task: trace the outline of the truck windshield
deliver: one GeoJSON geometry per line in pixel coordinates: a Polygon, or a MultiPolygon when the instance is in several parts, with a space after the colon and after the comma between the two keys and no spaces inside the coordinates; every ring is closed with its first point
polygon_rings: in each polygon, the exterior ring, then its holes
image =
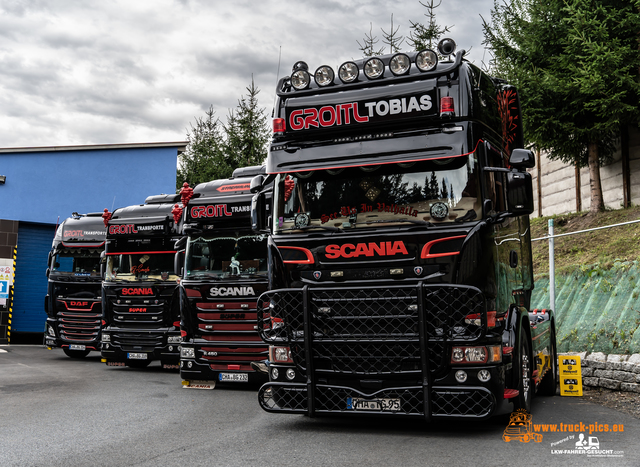
{"type": "Polygon", "coordinates": [[[113,280],[132,281],[142,281],[155,280],[175,282],[178,277],[174,273],[174,251],[164,253],[125,253],[117,255],[108,255],[107,259],[105,279],[109,281],[113,280]]]}
{"type": "Polygon", "coordinates": [[[53,257],[51,267],[51,272],[54,273],[70,275],[80,274],[87,275],[99,275],[100,271],[100,254],[102,250],[94,249],[65,249],[60,251],[53,257]]]}
{"type": "Polygon", "coordinates": [[[208,238],[204,236],[189,238],[186,253],[186,278],[227,278],[254,275],[267,276],[267,235],[250,235],[248,236],[235,236],[208,238]]]}
{"type": "Polygon", "coordinates": [[[274,197],[275,202],[274,219],[275,232],[292,232],[315,229],[379,228],[385,226],[409,223],[432,225],[456,221],[466,221],[482,218],[478,162],[473,155],[404,163],[321,170],[280,174],[276,181],[274,197]]]}

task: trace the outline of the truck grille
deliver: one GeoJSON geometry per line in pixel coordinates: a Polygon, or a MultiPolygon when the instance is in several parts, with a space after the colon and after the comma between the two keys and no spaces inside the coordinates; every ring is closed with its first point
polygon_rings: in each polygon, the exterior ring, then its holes
{"type": "Polygon", "coordinates": [[[120,346],[125,351],[135,351],[135,350],[151,352],[158,347],[162,347],[163,343],[163,337],[164,333],[137,333],[133,332],[129,333],[119,333],[115,332],[111,334],[111,341],[114,346],[120,346]]]}
{"type": "MultiPolygon", "coordinates": [[[[330,377],[345,381],[377,376],[385,381],[400,376],[399,384],[413,384],[424,379],[425,370],[431,380],[448,373],[450,345],[470,345],[483,338],[487,323],[485,298],[478,289],[466,286],[418,284],[413,286],[365,287],[359,290],[318,288],[285,289],[266,292],[258,301],[258,320],[261,337],[269,344],[290,346],[295,366],[304,374],[309,374],[313,393],[313,412],[352,412],[347,407],[347,397],[374,398],[372,394],[365,394],[354,388],[324,384],[330,377]]],[[[492,394],[483,388],[450,389],[445,391],[425,385],[386,389],[376,392],[375,398],[401,399],[401,408],[394,413],[425,416],[425,394],[429,394],[432,415],[481,417],[489,414],[496,403],[492,394]]],[[[307,411],[307,385],[281,384],[271,382],[261,388],[260,402],[266,411],[307,411]]]]}
{"type": "Polygon", "coordinates": [[[473,313],[486,325],[485,299],[477,289],[461,286],[423,286],[421,290],[417,287],[364,288],[360,290],[332,289],[279,290],[262,294],[258,307],[262,338],[269,343],[289,343],[294,360],[299,369],[306,370],[304,313],[306,296],[308,324],[312,336],[310,349],[315,371],[359,375],[418,373],[422,371],[420,348],[421,334],[419,314],[424,313],[423,338],[426,342],[428,366],[431,373],[437,374],[445,369],[447,343],[472,343],[483,336],[483,328],[464,318],[473,313]],[[417,303],[419,291],[422,296],[422,304],[417,303]]]}
{"type": "Polygon", "coordinates": [[[71,305],[72,301],[68,301],[58,300],[57,305],[59,309],[56,314],[58,331],[61,338],[70,343],[86,343],[96,341],[99,335],[101,324],[101,303],[98,301],[84,301],[81,306],[71,305]]]}

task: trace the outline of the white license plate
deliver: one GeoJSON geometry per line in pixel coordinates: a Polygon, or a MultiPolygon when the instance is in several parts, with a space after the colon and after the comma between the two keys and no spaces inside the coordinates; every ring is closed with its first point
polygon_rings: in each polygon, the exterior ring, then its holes
{"type": "Polygon", "coordinates": [[[75,344],[70,344],[69,346],[69,350],[86,350],[86,349],[85,345],[75,344]]]}
{"type": "Polygon", "coordinates": [[[248,374],[246,373],[219,373],[219,374],[218,378],[220,382],[248,382],[248,374]]]}
{"type": "Polygon", "coordinates": [[[373,399],[355,398],[347,397],[347,407],[349,410],[378,411],[388,411],[395,412],[401,410],[401,403],[399,398],[389,398],[373,399]]]}
{"type": "Polygon", "coordinates": [[[147,358],[147,354],[145,353],[127,353],[127,357],[128,359],[137,360],[146,360],[147,358]]]}

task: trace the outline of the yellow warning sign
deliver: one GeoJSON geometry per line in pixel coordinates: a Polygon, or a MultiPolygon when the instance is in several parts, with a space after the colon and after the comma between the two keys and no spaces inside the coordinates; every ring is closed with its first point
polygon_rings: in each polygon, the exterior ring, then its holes
{"type": "Polygon", "coordinates": [[[582,376],[581,367],[581,360],[580,356],[569,355],[571,356],[559,356],[559,367],[560,389],[560,394],[563,396],[582,396],[583,394],[582,376]]]}

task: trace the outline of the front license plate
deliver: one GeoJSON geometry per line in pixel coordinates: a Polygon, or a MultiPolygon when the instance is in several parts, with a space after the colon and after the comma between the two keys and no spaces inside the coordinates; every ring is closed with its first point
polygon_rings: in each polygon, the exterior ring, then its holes
{"type": "Polygon", "coordinates": [[[355,398],[347,397],[347,407],[349,410],[378,411],[388,411],[395,412],[401,410],[401,403],[399,398],[366,399],[362,398],[355,398]]]}
{"type": "Polygon", "coordinates": [[[219,373],[219,377],[218,378],[220,382],[247,382],[249,381],[247,373],[219,373]]]}
{"type": "Polygon", "coordinates": [[[75,344],[70,344],[69,347],[70,350],[86,350],[86,349],[85,345],[75,344]]]}
{"type": "Polygon", "coordinates": [[[127,357],[128,359],[137,360],[146,360],[147,358],[147,354],[145,353],[127,353],[127,357]]]}

